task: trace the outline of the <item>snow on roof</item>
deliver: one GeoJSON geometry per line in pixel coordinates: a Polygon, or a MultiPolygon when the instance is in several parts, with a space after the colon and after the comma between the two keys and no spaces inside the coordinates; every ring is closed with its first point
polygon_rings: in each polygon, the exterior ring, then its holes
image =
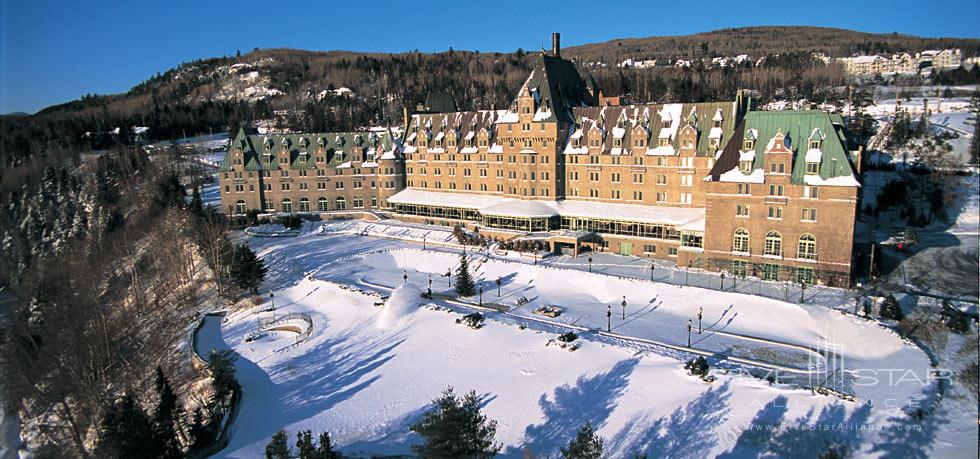
{"type": "Polygon", "coordinates": [[[442,140],[444,138],[444,134],[441,130],[436,136],[434,140],[437,142],[442,140]]]}
{"type": "Polygon", "coordinates": [[[403,151],[406,153],[414,153],[418,150],[417,149],[414,145],[411,145],[404,147],[403,151]]]}
{"type": "Polygon", "coordinates": [[[764,183],[765,179],[763,169],[756,169],[749,175],[744,174],[738,167],[735,167],[724,173],[719,175],[719,181],[722,182],[749,183],[764,183]]]}
{"type": "Polygon", "coordinates": [[[498,198],[500,201],[480,209],[481,214],[520,217],[540,217],[545,218],[558,215],[557,211],[549,202],[517,200],[511,199],[498,198]]]}
{"type": "Polygon", "coordinates": [[[822,154],[821,150],[817,149],[808,149],[805,155],[805,162],[810,163],[817,163],[821,162],[822,154]]]}
{"type": "Polygon", "coordinates": [[[745,138],[747,139],[754,140],[758,138],[758,130],[754,128],[753,128],[746,130],[745,138]]]}
{"type": "Polygon", "coordinates": [[[625,136],[626,130],[623,128],[618,127],[614,127],[612,131],[613,137],[616,138],[622,138],[625,136]]]}
{"type": "Polygon", "coordinates": [[[714,115],[712,120],[715,121],[722,121],[723,119],[723,114],[722,109],[717,109],[715,115],[714,115]]]}
{"type": "Polygon", "coordinates": [[[669,146],[659,146],[655,148],[646,150],[646,155],[657,156],[675,156],[675,151],[673,147],[668,145],[669,146]]]}
{"type": "Polygon", "coordinates": [[[744,151],[744,152],[740,150],[739,153],[739,161],[753,161],[755,158],[755,152],[754,150],[744,151]]]}
{"type": "Polygon", "coordinates": [[[674,225],[684,230],[693,231],[704,231],[705,208],[672,207],[571,200],[553,201],[520,200],[489,195],[448,192],[427,191],[408,188],[387,199],[389,203],[454,207],[479,210],[482,214],[519,217],[549,217],[557,215],[598,219],[674,225]]]}
{"type": "Polygon", "coordinates": [[[479,153],[478,152],[478,147],[472,146],[468,146],[470,147],[464,147],[460,149],[460,153],[467,154],[479,153]]]}
{"type": "Polygon", "coordinates": [[[572,139],[578,139],[582,137],[583,135],[583,131],[580,129],[576,130],[571,136],[572,139]]]}
{"type": "Polygon", "coordinates": [[[723,133],[723,129],[720,127],[712,127],[709,132],[709,139],[719,139],[721,138],[723,133]]]}
{"type": "Polygon", "coordinates": [[[389,203],[396,204],[433,205],[433,206],[452,207],[472,209],[480,209],[491,205],[502,199],[493,195],[424,191],[411,188],[407,188],[386,199],[389,203]]]}
{"type": "Polygon", "coordinates": [[[501,114],[497,121],[499,123],[517,123],[519,120],[519,115],[515,112],[508,112],[501,114]]]}
{"type": "Polygon", "coordinates": [[[379,159],[383,160],[391,160],[396,159],[395,151],[393,150],[389,150],[384,152],[379,159]]]}
{"type": "Polygon", "coordinates": [[[470,130],[464,138],[464,140],[470,140],[475,136],[475,132],[470,130]]]}
{"type": "Polygon", "coordinates": [[[547,109],[541,108],[534,114],[533,120],[537,122],[542,121],[549,119],[552,115],[551,111],[547,109]]]}
{"type": "Polygon", "coordinates": [[[824,179],[817,175],[804,175],[804,183],[808,185],[817,186],[831,186],[854,187],[859,187],[861,186],[852,173],[847,175],[824,179]]]}
{"type": "Polygon", "coordinates": [[[500,144],[493,144],[488,150],[489,153],[494,153],[498,154],[503,153],[503,146],[500,144]]]}

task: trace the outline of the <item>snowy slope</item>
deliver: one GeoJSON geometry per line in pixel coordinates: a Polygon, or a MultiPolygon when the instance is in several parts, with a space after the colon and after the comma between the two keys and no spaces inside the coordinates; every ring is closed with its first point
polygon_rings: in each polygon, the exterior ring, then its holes
{"type": "MultiPolygon", "coordinates": [[[[475,390],[485,402],[485,414],[499,421],[497,436],[507,457],[521,457],[525,448],[537,455],[553,456],[585,420],[597,426],[614,458],[646,450],[652,457],[777,456],[814,456],[832,442],[872,456],[896,454],[910,447],[950,457],[974,457],[977,436],[969,412],[945,412],[929,417],[913,431],[895,429],[910,423],[900,409],[911,397],[932,387],[913,381],[868,381],[864,369],[897,369],[916,376],[929,366],[923,353],[876,324],[825,309],[752,297],[494,260],[474,259],[475,273],[485,281],[485,301],[495,301],[495,276],[504,275],[501,301],[525,294],[536,305],[554,302],[568,309],[556,321],[585,326],[582,348],[572,353],[546,344],[563,326],[531,321],[528,307],[516,309],[513,316],[489,312],[486,327],[476,330],[453,323],[468,308],[435,300],[460,312],[421,308],[407,314],[414,302],[404,300],[409,290],[425,290],[431,272],[436,293],[449,289],[445,278],[439,276],[459,258],[444,251],[421,251],[402,241],[350,235],[322,236],[310,231],[296,238],[251,240],[270,267],[268,286],[276,289],[277,312],[306,311],[313,317],[314,331],[310,339],[296,348],[276,353],[282,342],[277,338],[246,343],[241,339],[255,329],[257,316],[245,311],[231,314],[223,324],[213,320],[204,330],[203,346],[230,346],[242,355],[237,367],[246,393],[231,443],[221,456],[256,457],[277,428],[329,430],[346,453],[407,454],[416,438],[407,428],[448,384],[460,391],[475,390]],[[699,305],[704,307],[706,329],[762,337],[764,341],[828,348],[843,359],[833,359],[831,367],[843,369],[859,402],[847,402],[743,375],[742,366],[726,363],[724,352],[712,359],[718,381],[709,385],[684,374],[681,362],[692,354],[601,335],[588,329],[604,328],[606,305],[619,303],[623,294],[638,305],[623,322],[614,308],[613,332],[668,341],[687,337],[676,332],[699,305]],[[378,328],[384,309],[373,306],[378,297],[347,288],[398,287],[407,271],[409,285],[392,296],[400,311],[378,328]],[[812,430],[842,423],[843,429],[812,430]],[[949,423],[960,437],[949,438],[949,423]],[[723,375],[718,365],[732,371],[723,375]]],[[[704,334],[734,352],[748,341],[704,334]]]]}

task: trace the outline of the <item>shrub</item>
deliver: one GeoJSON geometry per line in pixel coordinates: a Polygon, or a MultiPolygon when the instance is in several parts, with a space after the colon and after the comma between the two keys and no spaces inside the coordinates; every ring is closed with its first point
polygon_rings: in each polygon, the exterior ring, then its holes
{"type": "Polygon", "coordinates": [[[695,359],[691,360],[686,363],[684,368],[690,371],[691,375],[699,376],[703,378],[707,376],[709,371],[709,366],[706,360],[703,356],[699,356],[695,359]]]}

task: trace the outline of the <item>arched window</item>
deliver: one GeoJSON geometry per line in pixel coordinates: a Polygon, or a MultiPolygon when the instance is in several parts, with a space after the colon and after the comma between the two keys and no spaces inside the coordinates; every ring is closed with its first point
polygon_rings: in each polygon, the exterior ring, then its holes
{"type": "Polygon", "coordinates": [[[247,208],[246,204],[244,200],[238,200],[236,203],[235,210],[236,214],[243,214],[247,213],[247,208]]]}
{"type": "Polygon", "coordinates": [[[317,203],[318,207],[318,210],[322,212],[328,211],[329,203],[328,199],[326,197],[323,197],[319,198],[317,203]]]}
{"type": "Polygon", "coordinates": [[[300,200],[299,206],[300,212],[309,212],[310,210],[310,201],[307,197],[302,197],[300,200]]]}
{"type": "Polygon", "coordinates": [[[733,242],[733,252],[750,253],[749,244],[749,235],[748,231],[743,228],[738,228],[735,232],[733,242]]]}
{"type": "Polygon", "coordinates": [[[765,248],[764,255],[782,256],[782,251],[781,242],[782,242],[780,233],[775,231],[771,231],[766,236],[765,244],[765,248]]]}
{"type": "Polygon", "coordinates": [[[336,209],[339,210],[345,210],[346,208],[346,200],[345,198],[341,196],[336,198],[336,209]]]}
{"type": "Polygon", "coordinates": [[[287,198],[286,198],[282,200],[282,206],[281,211],[285,213],[291,213],[292,211],[292,204],[291,199],[287,198]]]}
{"type": "Polygon", "coordinates": [[[817,256],[816,247],[816,242],[815,237],[811,234],[807,233],[800,236],[798,247],[798,258],[803,259],[815,260],[817,256]]]}

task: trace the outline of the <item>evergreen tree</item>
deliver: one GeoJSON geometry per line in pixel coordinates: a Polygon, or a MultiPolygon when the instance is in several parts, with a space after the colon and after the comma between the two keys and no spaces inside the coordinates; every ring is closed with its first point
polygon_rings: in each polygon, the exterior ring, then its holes
{"type": "Polygon", "coordinates": [[[217,410],[220,405],[224,403],[227,397],[240,388],[239,384],[235,378],[235,372],[234,363],[237,359],[237,354],[230,350],[212,351],[209,356],[208,365],[211,370],[211,382],[213,390],[212,407],[217,410]]]}
{"type": "Polygon", "coordinates": [[[288,442],[288,434],[282,429],[281,429],[273,435],[270,441],[266,446],[265,451],[265,457],[268,459],[289,459],[291,455],[291,451],[288,442]]]}
{"type": "Polygon", "coordinates": [[[229,274],[237,286],[241,288],[249,291],[253,294],[257,293],[259,284],[263,281],[267,270],[262,260],[245,244],[240,244],[234,251],[229,269],[229,274]]]}
{"type": "Polygon", "coordinates": [[[494,456],[502,447],[494,442],[497,424],[495,420],[490,420],[480,412],[480,403],[473,390],[462,398],[455,395],[452,387],[448,387],[440,397],[433,401],[435,408],[424,414],[421,420],[411,426],[410,430],[422,436],[425,440],[423,444],[411,446],[414,452],[423,457],[454,458],[486,458],[494,456]]]}
{"type": "Polygon", "coordinates": [[[181,456],[181,445],[177,437],[178,423],[181,412],[176,395],[164,374],[162,368],[158,366],[156,370],[155,388],[158,396],[158,403],[153,415],[153,423],[155,435],[162,444],[163,450],[162,458],[176,458],[181,456]]]}
{"type": "Polygon", "coordinates": [[[338,459],[342,456],[333,450],[333,446],[332,441],[328,432],[324,432],[320,434],[315,457],[318,459],[338,459]]]}
{"type": "Polygon", "coordinates": [[[192,214],[197,216],[201,216],[204,212],[203,203],[200,193],[199,189],[196,185],[192,190],[191,200],[189,204],[189,209],[192,214]]]}
{"type": "MultiPolygon", "coordinates": [[[[974,93],[971,103],[970,110],[972,112],[973,116],[969,118],[973,125],[973,135],[969,147],[970,156],[969,163],[975,165],[980,164],[980,89],[977,89],[974,93]]],[[[980,67],[975,65],[974,70],[980,67]]]]}
{"type": "Polygon", "coordinates": [[[595,433],[590,423],[588,422],[579,429],[576,437],[569,444],[567,448],[560,449],[562,455],[567,459],[601,459],[603,452],[603,446],[604,440],[595,433]]]}
{"type": "Polygon", "coordinates": [[[188,430],[189,438],[189,449],[194,450],[202,448],[212,443],[215,437],[213,430],[206,422],[204,418],[204,413],[203,408],[199,407],[194,410],[191,425],[188,430]]]}
{"type": "Polygon", "coordinates": [[[299,459],[316,459],[316,448],[312,439],[312,434],[310,430],[297,432],[297,439],[296,444],[299,459]]]}
{"type": "Polygon", "coordinates": [[[183,207],[185,203],[184,199],[186,192],[176,171],[171,171],[170,173],[164,174],[158,183],[157,188],[157,194],[156,201],[159,207],[183,207]]]}
{"type": "Polygon", "coordinates": [[[475,295],[475,287],[473,279],[469,271],[468,262],[465,252],[461,256],[460,262],[457,271],[457,281],[455,286],[457,294],[461,297],[469,297],[475,295]]]}
{"type": "Polygon", "coordinates": [[[155,438],[151,421],[132,395],[128,393],[110,407],[100,423],[99,434],[96,446],[97,457],[120,458],[132,457],[133,452],[139,451],[148,457],[159,457],[163,454],[159,444],[155,438]]]}

